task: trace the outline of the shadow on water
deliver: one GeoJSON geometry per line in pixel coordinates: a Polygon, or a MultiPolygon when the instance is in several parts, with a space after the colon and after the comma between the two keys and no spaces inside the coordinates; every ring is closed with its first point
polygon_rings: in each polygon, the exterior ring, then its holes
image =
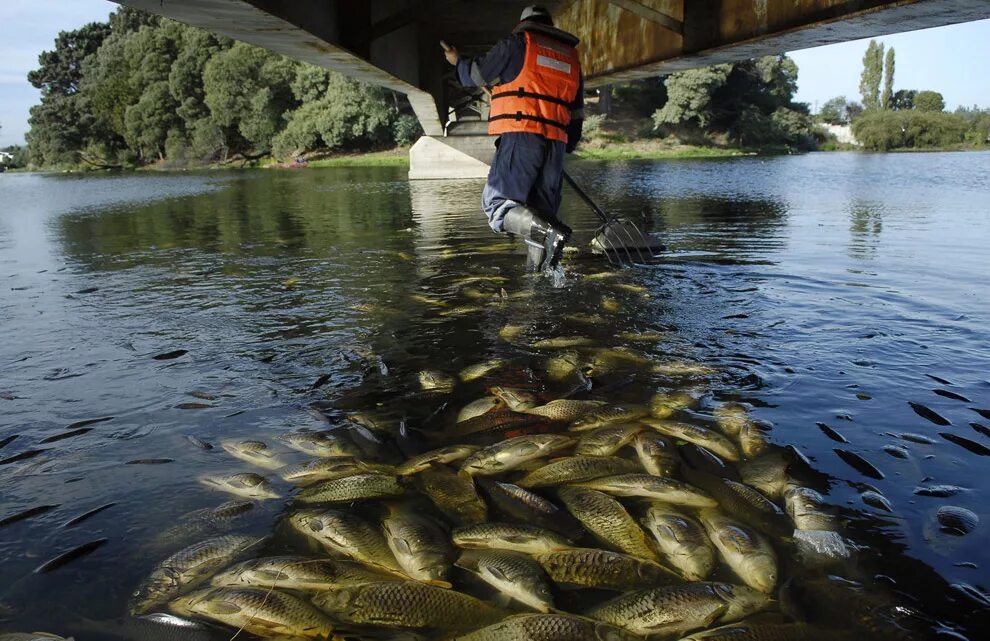
{"type": "MultiPolygon", "coordinates": [[[[772,424],[771,441],[799,449],[818,473],[816,487],[839,513],[846,537],[858,547],[854,564],[829,570],[858,584],[838,584],[804,568],[781,541],[786,582],[779,599],[785,615],[816,621],[845,608],[853,628],[883,639],[929,639],[937,628],[977,637],[987,624],[986,481],[979,472],[987,433],[967,426],[990,421],[969,408],[990,408],[988,304],[983,295],[987,227],[980,216],[988,185],[971,174],[989,155],[871,158],[834,154],[790,158],[579,165],[573,173],[608,211],[645,221],[672,250],[658,265],[613,273],[584,250],[566,257],[568,280],[563,289],[523,272],[524,249],[489,230],[477,207],[482,181],[406,182],[401,169],[381,168],[69,179],[4,175],[0,188],[9,207],[0,214],[0,320],[8,337],[0,347],[0,520],[38,506],[54,506],[0,526],[0,616],[16,627],[78,634],[80,621],[122,617],[131,592],[161,558],[213,531],[175,531],[184,514],[228,500],[196,482],[202,474],[252,470],[220,449],[220,440],[259,438],[272,445],[287,431],[334,429],[354,434],[367,458],[389,463],[451,440],[447,430],[461,408],[497,385],[580,399],[641,403],[659,391],[690,391],[694,404],[674,416],[712,427],[727,401],[746,403],[751,418],[772,424]],[[502,363],[495,372],[439,389],[423,389],[422,370],[455,376],[482,362],[502,363]],[[936,511],[946,505],[968,508],[980,521],[968,535],[948,534],[936,511]],[[109,541],[51,573],[31,572],[58,554],[104,537],[109,541]],[[714,374],[686,378],[656,366],[673,363],[710,366],[714,374]],[[589,378],[553,380],[547,366],[580,363],[589,378]],[[540,340],[581,337],[589,344],[553,350],[540,340]],[[897,606],[923,614],[903,622],[897,606]],[[74,525],[64,523],[113,502],[74,525]]],[[[304,551],[283,520],[293,507],[286,499],[262,502],[216,531],[275,536],[265,554],[304,551]]],[[[564,215],[583,249],[597,225],[590,210],[568,197],[564,215]]],[[[295,463],[305,456],[278,445],[280,455],[295,463]]],[[[266,472],[283,498],[295,491],[266,472]]]]}

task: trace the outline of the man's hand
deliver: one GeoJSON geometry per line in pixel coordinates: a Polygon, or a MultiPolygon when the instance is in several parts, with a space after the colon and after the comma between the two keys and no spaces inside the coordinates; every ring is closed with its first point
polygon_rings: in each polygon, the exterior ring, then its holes
{"type": "Polygon", "coordinates": [[[454,47],[448,44],[444,41],[441,41],[441,45],[444,49],[445,57],[449,64],[456,66],[460,58],[458,50],[454,47]]]}

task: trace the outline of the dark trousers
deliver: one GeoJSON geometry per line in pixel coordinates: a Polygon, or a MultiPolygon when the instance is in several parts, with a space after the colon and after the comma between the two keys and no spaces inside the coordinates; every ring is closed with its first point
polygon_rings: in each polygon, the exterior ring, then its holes
{"type": "Polygon", "coordinates": [[[497,232],[502,232],[502,221],[507,211],[514,207],[524,204],[544,215],[557,217],[561,202],[562,176],[566,145],[562,142],[549,140],[537,134],[521,133],[508,133],[500,137],[482,197],[482,207],[488,218],[490,227],[497,232]]]}

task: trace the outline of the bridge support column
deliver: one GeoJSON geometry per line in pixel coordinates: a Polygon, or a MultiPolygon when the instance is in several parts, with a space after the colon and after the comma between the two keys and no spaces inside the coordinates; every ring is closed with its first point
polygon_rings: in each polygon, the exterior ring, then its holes
{"type": "Polygon", "coordinates": [[[454,135],[450,136],[422,136],[410,150],[410,165],[409,178],[414,180],[421,179],[445,179],[486,178],[494,152],[494,137],[486,135],[454,135]]]}

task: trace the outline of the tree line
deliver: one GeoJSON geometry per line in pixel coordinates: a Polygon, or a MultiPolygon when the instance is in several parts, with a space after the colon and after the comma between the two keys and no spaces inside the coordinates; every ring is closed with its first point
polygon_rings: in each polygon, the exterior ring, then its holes
{"type": "Polygon", "coordinates": [[[844,96],[831,99],[822,106],[818,115],[820,121],[828,124],[843,125],[850,124],[856,138],[866,149],[880,151],[899,149],[951,148],[977,148],[990,146],[990,109],[960,107],[954,113],[946,113],[943,95],[933,90],[894,89],[895,62],[896,56],[893,46],[885,50],[884,44],[871,40],[864,55],[859,87],[862,103],[850,102],[844,96]]]}
{"type": "Polygon", "coordinates": [[[408,143],[420,135],[419,126],[403,96],[323,69],[134,9],[120,8],[104,23],[95,23],[58,35],[54,49],[40,54],[38,67],[27,79],[41,91],[41,103],[31,109],[27,139],[31,163],[40,166],[90,165],[100,167],[132,166],[160,162],[174,164],[259,158],[271,154],[284,158],[308,149],[361,150],[408,143]]]}

